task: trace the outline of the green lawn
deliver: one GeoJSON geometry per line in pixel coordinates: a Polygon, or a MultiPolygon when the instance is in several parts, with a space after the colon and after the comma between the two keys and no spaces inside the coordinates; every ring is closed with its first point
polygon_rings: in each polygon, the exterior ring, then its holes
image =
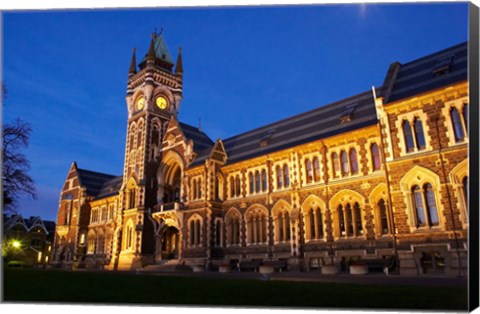
{"type": "Polygon", "coordinates": [[[82,271],[72,272],[52,270],[17,269],[4,269],[4,302],[13,302],[87,303],[142,304],[167,304],[237,306],[282,307],[296,308],[303,307],[328,308],[413,309],[466,310],[467,296],[467,289],[455,287],[380,286],[366,285],[271,281],[264,281],[252,279],[229,279],[197,277],[138,275],[131,273],[107,272],[86,272],[82,271]]]}

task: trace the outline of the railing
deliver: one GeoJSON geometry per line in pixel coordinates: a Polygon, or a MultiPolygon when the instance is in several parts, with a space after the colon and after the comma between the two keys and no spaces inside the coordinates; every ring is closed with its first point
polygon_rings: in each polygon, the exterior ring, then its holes
{"type": "Polygon", "coordinates": [[[154,206],[153,205],[152,213],[169,211],[172,210],[180,210],[184,209],[183,203],[176,202],[172,202],[170,203],[158,204],[154,206]]]}

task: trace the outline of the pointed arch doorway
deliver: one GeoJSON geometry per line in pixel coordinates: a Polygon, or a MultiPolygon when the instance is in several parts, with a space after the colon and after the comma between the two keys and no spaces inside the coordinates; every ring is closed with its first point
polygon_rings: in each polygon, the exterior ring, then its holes
{"type": "Polygon", "coordinates": [[[176,227],[172,226],[167,226],[161,233],[160,240],[158,244],[161,255],[161,259],[164,260],[178,259],[179,257],[180,231],[176,227]]]}

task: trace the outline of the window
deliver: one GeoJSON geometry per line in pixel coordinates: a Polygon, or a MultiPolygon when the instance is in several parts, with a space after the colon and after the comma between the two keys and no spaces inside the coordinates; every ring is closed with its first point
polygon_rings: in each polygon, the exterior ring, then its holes
{"type": "Polygon", "coordinates": [[[333,153],[332,156],[332,167],[334,171],[333,176],[336,177],[338,176],[340,172],[340,168],[339,159],[337,153],[333,153]]]}
{"type": "Polygon", "coordinates": [[[234,180],[236,180],[232,177],[230,177],[230,197],[232,197],[232,199],[235,195],[235,184],[234,180]]]}
{"type": "MultiPolygon", "coordinates": [[[[198,199],[201,199],[202,197],[202,180],[199,178],[197,181],[197,195],[198,199]]],[[[178,199],[178,197],[175,198],[178,199]]]]}
{"type": "Polygon", "coordinates": [[[415,211],[415,219],[416,227],[423,227],[427,226],[430,227],[439,225],[438,215],[434,193],[432,185],[430,183],[426,183],[422,189],[420,186],[416,185],[412,187],[412,199],[415,211]]]}
{"type": "Polygon", "coordinates": [[[201,220],[199,217],[195,217],[190,220],[189,226],[190,246],[194,247],[195,246],[199,246],[201,243],[201,220]]]}
{"type": "Polygon", "coordinates": [[[310,159],[306,159],[305,161],[306,177],[306,181],[307,183],[311,183],[313,180],[313,172],[312,165],[310,159]]]}
{"type": "Polygon", "coordinates": [[[285,189],[286,188],[290,186],[290,184],[289,171],[288,166],[286,163],[283,168],[284,182],[285,189]]]}
{"type": "Polygon", "coordinates": [[[314,180],[316,181],[320,181],[320,166],[318,157],[316,157],[313,159],[314,175],[314,180]]]}
{"type": "Polygon", "coordinates": [[[309,230],[310,234],[306,236],[311,240],[320,239],[324,238],[323,225],[323,216],[321,211],[320,208],[311,208],[308,213],[307,217],[308,217],[307,225],[309,226],[309,230]]]}
{"type": "Polygon", "coordinates": [[[255,171],[255,192],[258,193],[260,192],[261,186],[261,182],[260,175],[259,171],[255,171]]]}
{"type": "Polygon", "coordinates": [[[350,170],[352,174],[357,174],[358,172],[358,163],[356,150],[353,147],[350,151],[350,170]]]}
{"type": "Polygon", "coordinates": [[[275,221],[276,237],[275,241],[280,242],[285,242],[290,241],[291,236],[290,233],[290,219],[288,211],[282,211],[277,214],[275,221]]]}
{"type": "Polygon", "coordinates": [[[338,210],[339,228],[338,232],[340,237],[357,237],[363,235],[363,229],[361,213],[360,205],[357,203],[352,204],[348,203],[344,206],[339,204],[338,210]]]}
{"type": "Polygon", "coordinates": [[[422,150],[426,147],[424,134],[423,129],[422,121],[420,119],[416,118],[414,123],[415,133],[415,140],[416,138],[417,148],[418,150],[422,150]]]}
{"type": "Polygon", "coordinates": [[[388,234],[389,232],[387,210],[385,201],[383,199],[379,199],[381,200],[376,204],[378,205],[378,209],[379,215],[378,214],[379,219],[379,223],[380,229],[381,234],[388,234]]]}
{"type": "Polygon", "coordinates": [[[198,196],[197,185],[197,180],[195,179],[194,178],[192,183],[193,187],[193,194],[192,199],[195,200],[196,200],[198,196]]]}
{"type": "Polygon", "coordinates": [[[247,226],[248,242],[252,244],[262,244],[267,242],[267,218],[264,212],[259,209],[254,209],[249,211],[247,215],[247,226]]]}
{"type": "Polygon", "coordinates": [[[464,122],[466,133],[468,133],[468,120],[469,122],[468,115],[468,104],[465,104],[463,108],[463,116],[464,122]]]}
{"type": "Polygon", "coordinates": [[[414,151],[414,143],[412,131],[411,127],[408,121],[404,120],[402,124],[402,126],[404,134],[405,146],[407,150],[407,152],[411,152],[414,151]]]}
{"type": "Polygon", "coordinates": [[[277,189],[279,189],[283,188],[283,175],[282,170],[280,166],[278,166],[276,167],[277,181],[277,189]]]}
{"type": "Polygon", "coordinates": [[[463,126],[460,115],[457,109],[456,108],[452,108],[451,112],[451,116],[454,133],[455,139],[456,142],[460,142],[464,140],[465,136],[464,133],[463,126]]]}
{"type": "Polygon", "coordinates": [[[241,192],[240,177],[237,175],[235,179],[235,194],[238,198],[240,196],[241,192]]]}
{"type": "Polygon", "coordinates": [[[236,211],[229,211],[227,214],[226,218],[227,236],[227,241],[228,245],[240,245],[241,215],[236,211]]]}
{"type": "Polygon", "coordinates": [[[381,168],[380,154],[378,146],[375,142],[371,146],[372,163],[372,167],[374,171],[376,170],[380,170],[381,168]]]}
{"type": "Polygon", "coordinates": [[[135,201],[136,196],[136,192],[134,188],[133,188],[129,190],[128,195],[128,209],[130,209],[135,208],[136,200],[135,201]]]}
{"type": "Polygon", "coordinates": [[[265,192],[267,191],[267,176],[266,171],[264,168],[261,173],[262,179],[262,191],[265,192]]]}
{"type": "Polygon", "coordinates": [[[348,159],[347,155],[345,151],[341,151],[340,158],[341,158],[342,170],[342,175],[344,175],[348,174],[349,170],[349,166],[348,159]]]}
{"type": "Polygon", "coordinates": [[[250,194],[253,194],[254,192],[254,177],[252,173],[250,171],[248,175],[249,179],[249,190],[250,194]]]}

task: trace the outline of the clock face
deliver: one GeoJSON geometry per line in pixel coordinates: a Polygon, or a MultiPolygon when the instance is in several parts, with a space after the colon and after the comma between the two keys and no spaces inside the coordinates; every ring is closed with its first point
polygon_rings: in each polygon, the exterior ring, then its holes
{"type": "Polygon", "coordinates": [[[140,110],[144,108],[145,102],[145,98],[142,96],[138,98],[136,102],[136,106],[138,110],[140,110]]]}
{"type": "Polygon", "coordinates": [[[164,97],[160,96],[156,98],[156,104],[159,108],[163,110],[164,109],[167,107],[167,101],[164,97]]]}

